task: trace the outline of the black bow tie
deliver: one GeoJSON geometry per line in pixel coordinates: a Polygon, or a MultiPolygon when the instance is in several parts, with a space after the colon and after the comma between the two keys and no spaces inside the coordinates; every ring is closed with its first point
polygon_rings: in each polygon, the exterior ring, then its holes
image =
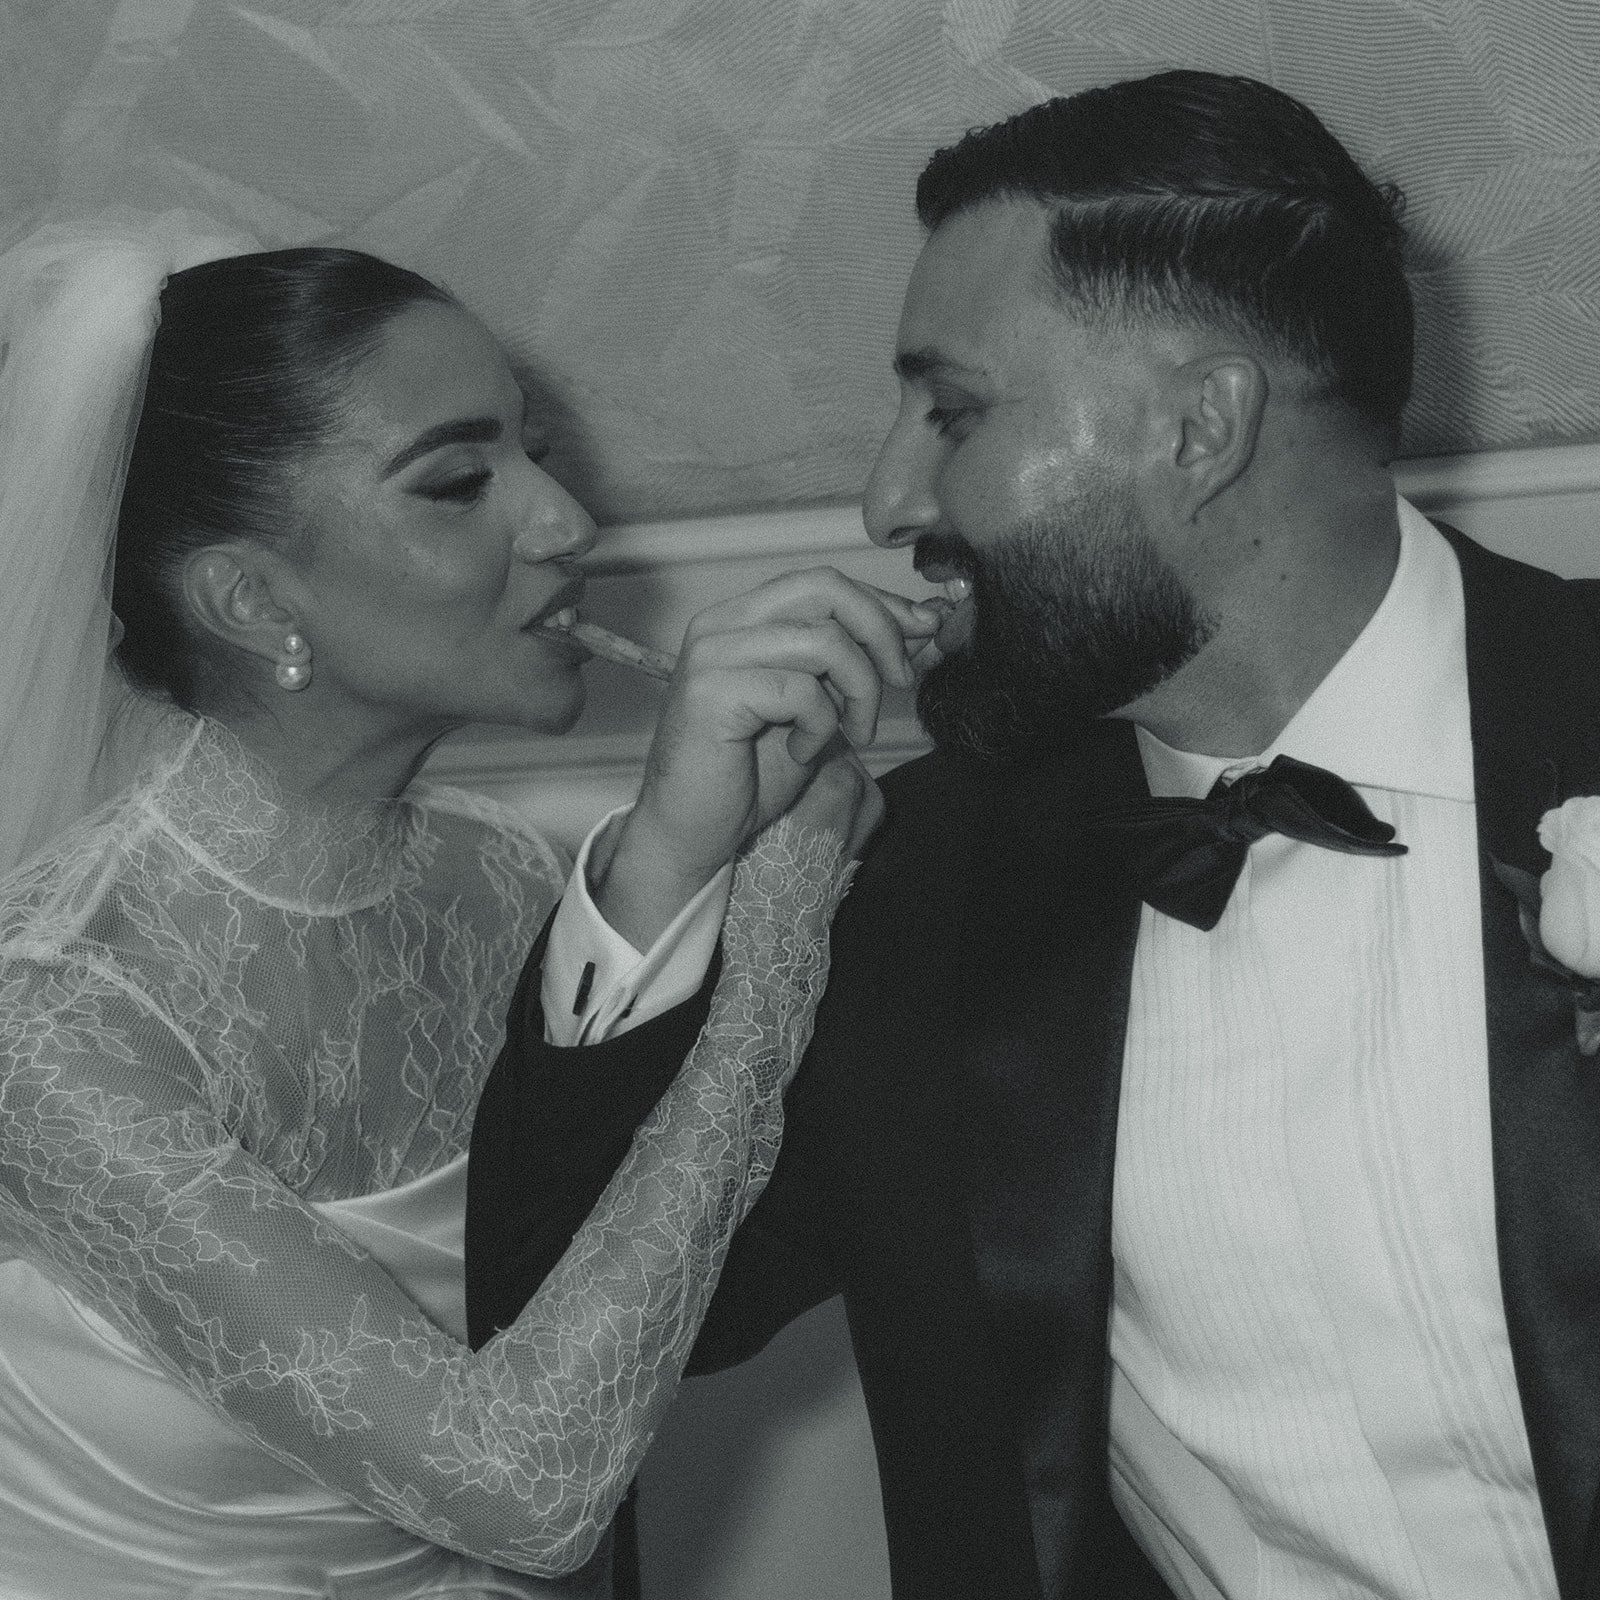
{"type": "Polygon", "coordinates": [[[1407,846],[1393,842],[1395,829],[1375,817],[1354,789],[1333,772],[1280,755],[1267,768],[1245,773],[1231,784],[1220,778],[1205,799],[1149,797],[1093,813],[1090,829],[1121,854],[1128,878],[1150,906],[1207,932],[1219,922],[1253,842],[1275,831],[1296,840],[1347,853],[1383,856],[1404,855],[1407,846]]]}

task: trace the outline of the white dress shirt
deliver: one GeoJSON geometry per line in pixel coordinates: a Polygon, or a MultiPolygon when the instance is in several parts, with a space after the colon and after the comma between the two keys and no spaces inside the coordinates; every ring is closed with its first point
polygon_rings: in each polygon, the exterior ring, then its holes
{"type": "Polygon", "coordinates": [[[1461,575],[1449,543],[1402,501],[1400,563],[1370,623],[1267,751],[1242,763],[1174,751],[1140,730],[1140,747],[1152,793],[1204,796],[1222,771],[1260,766],[1282,752],[1342,774],[1410,850],[1398,858],[1352,857],[1274,835],[1255,844],[1221,922],[1207,934],[1144,906],[1136,950],[1115,1166],[1112,1481],[1116,1504],[1177,1593],[1195,1600],[1324,1600],[1364,1597],[1496,1600],[1557,1594],[1511,1361],[1496,1255],[1476,830],[1461,575]]]}
{"type": "Polygon", "coordinates": [[[587,864],[596,841],[629,807],[608,813],[584,840],[552,927],[540,978],[547,1042],[560,1046],[597,1043],[633,1028],[691,997],[702,982],[716,946],[732,883],[732,865],[717,873],[686,905],[643,954],[608,925],[594,904],[587,885],[587,864]]]}
{"type": "MultiPolygon", "coordinates": [[[[1402,858],[1349,857],[1274,835],[1254,845],[1222,921],[1208,934],[1144,907],[1135,958],[1115,1171],[1112,1426],[1112,1496],[1142,1545],[1183,1600],[1554,1600],[1556,1589],[1510,1356],[1496,1259],[1474,795],[1460,570],[1448,542],[1402,501],[1400,559],[1388,593],[1361,635],[1267,751],[1238,762],[1174,751],[1138,730],[1152,793],[1204,795],[1224,770],[1258,767],[1282,752],[1341,773],[1410,849],[1402,858]]],[[[542,986],[551,1042],[594,1041],[644,1020],[693,992],[709,959],[728,893],[724,872],[643,956],[605,926],[585,889],[586,844],[554,928],[542,986]]]]}

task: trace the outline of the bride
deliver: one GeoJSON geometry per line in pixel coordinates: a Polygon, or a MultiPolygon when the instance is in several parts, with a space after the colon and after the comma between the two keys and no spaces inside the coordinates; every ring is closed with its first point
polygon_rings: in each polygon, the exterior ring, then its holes
{"type": "Polygon", "coordinates": [[[480,798],[411,782],[432,743],[469,720],[563,732],[580,713],[585,649],[567,634],[594,525],[529,455],[523,396],[483,327],[428,281],[359,253],[312,249],[256,254],[172,215],[47,228],[0,257],[0,872],[0,993],[0,1589],[14,1600],[292,1595],[399,1597],[610,1593],[606,1529],[673,1392],[733,1230],[765,1183],[781,1128],[781,1093],[807,1039],[847,856],[876,819],[876,791],[826,741],[870,724],[878,678],[905,681],[909,608],[825,574],[800,575],[706,613],[671,692],[671,713],[745,744],[752,843],[735,870],[713,1017],[597,1207],[521,1317],[474,1354],[462,1341],[460,1221],[471,1118],[527,948],[562,892],[566,864],[516,817],[480,798]]]}

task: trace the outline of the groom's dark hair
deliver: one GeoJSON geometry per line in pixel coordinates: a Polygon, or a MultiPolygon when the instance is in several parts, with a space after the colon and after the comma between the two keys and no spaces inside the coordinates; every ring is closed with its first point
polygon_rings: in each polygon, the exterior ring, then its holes
{"type": "Polygon", "coordinates": [[[1253,79],[1174,70],[1050,100],[936,152],[916,189],[918,214],[928,230],[988,199],[1029,197],[1051,209],[1051,266],[1066,304],[1094,318],[1209,325],[1302,367],[1316,387],[1387,430],[1394,429],[1411,388],[1414,313],[1402,265],[1401,196],[1397,187],[1374,184],[1306,106],[1253,79]]]}

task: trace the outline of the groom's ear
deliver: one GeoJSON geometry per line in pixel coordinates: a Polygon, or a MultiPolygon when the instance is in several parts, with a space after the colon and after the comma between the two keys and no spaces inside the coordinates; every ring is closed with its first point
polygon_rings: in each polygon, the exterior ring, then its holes
{"type": "Polygon", "coordinates": [[[263,662],[274,663],[282,658],[284,638],[296,630],[294,614],[275,599],[266,565],[252,549],[230,544],[206,547],[193,553],[184,564],[182,590],[190,617],[215,638],[263,662]]]}
{"type": "Polygon", "coordinates": [[[1240,479],[1249,467],[1258,446],[1269,390],[1268,375],[1259,360],[1247,353],[1232,351],[1201,356],[1184,363],[1174,374],[1175,397],[1172,466],[1176,473],[1176,492],[1186,520],[1191,520],[1200,510],[1240,479]]]}

